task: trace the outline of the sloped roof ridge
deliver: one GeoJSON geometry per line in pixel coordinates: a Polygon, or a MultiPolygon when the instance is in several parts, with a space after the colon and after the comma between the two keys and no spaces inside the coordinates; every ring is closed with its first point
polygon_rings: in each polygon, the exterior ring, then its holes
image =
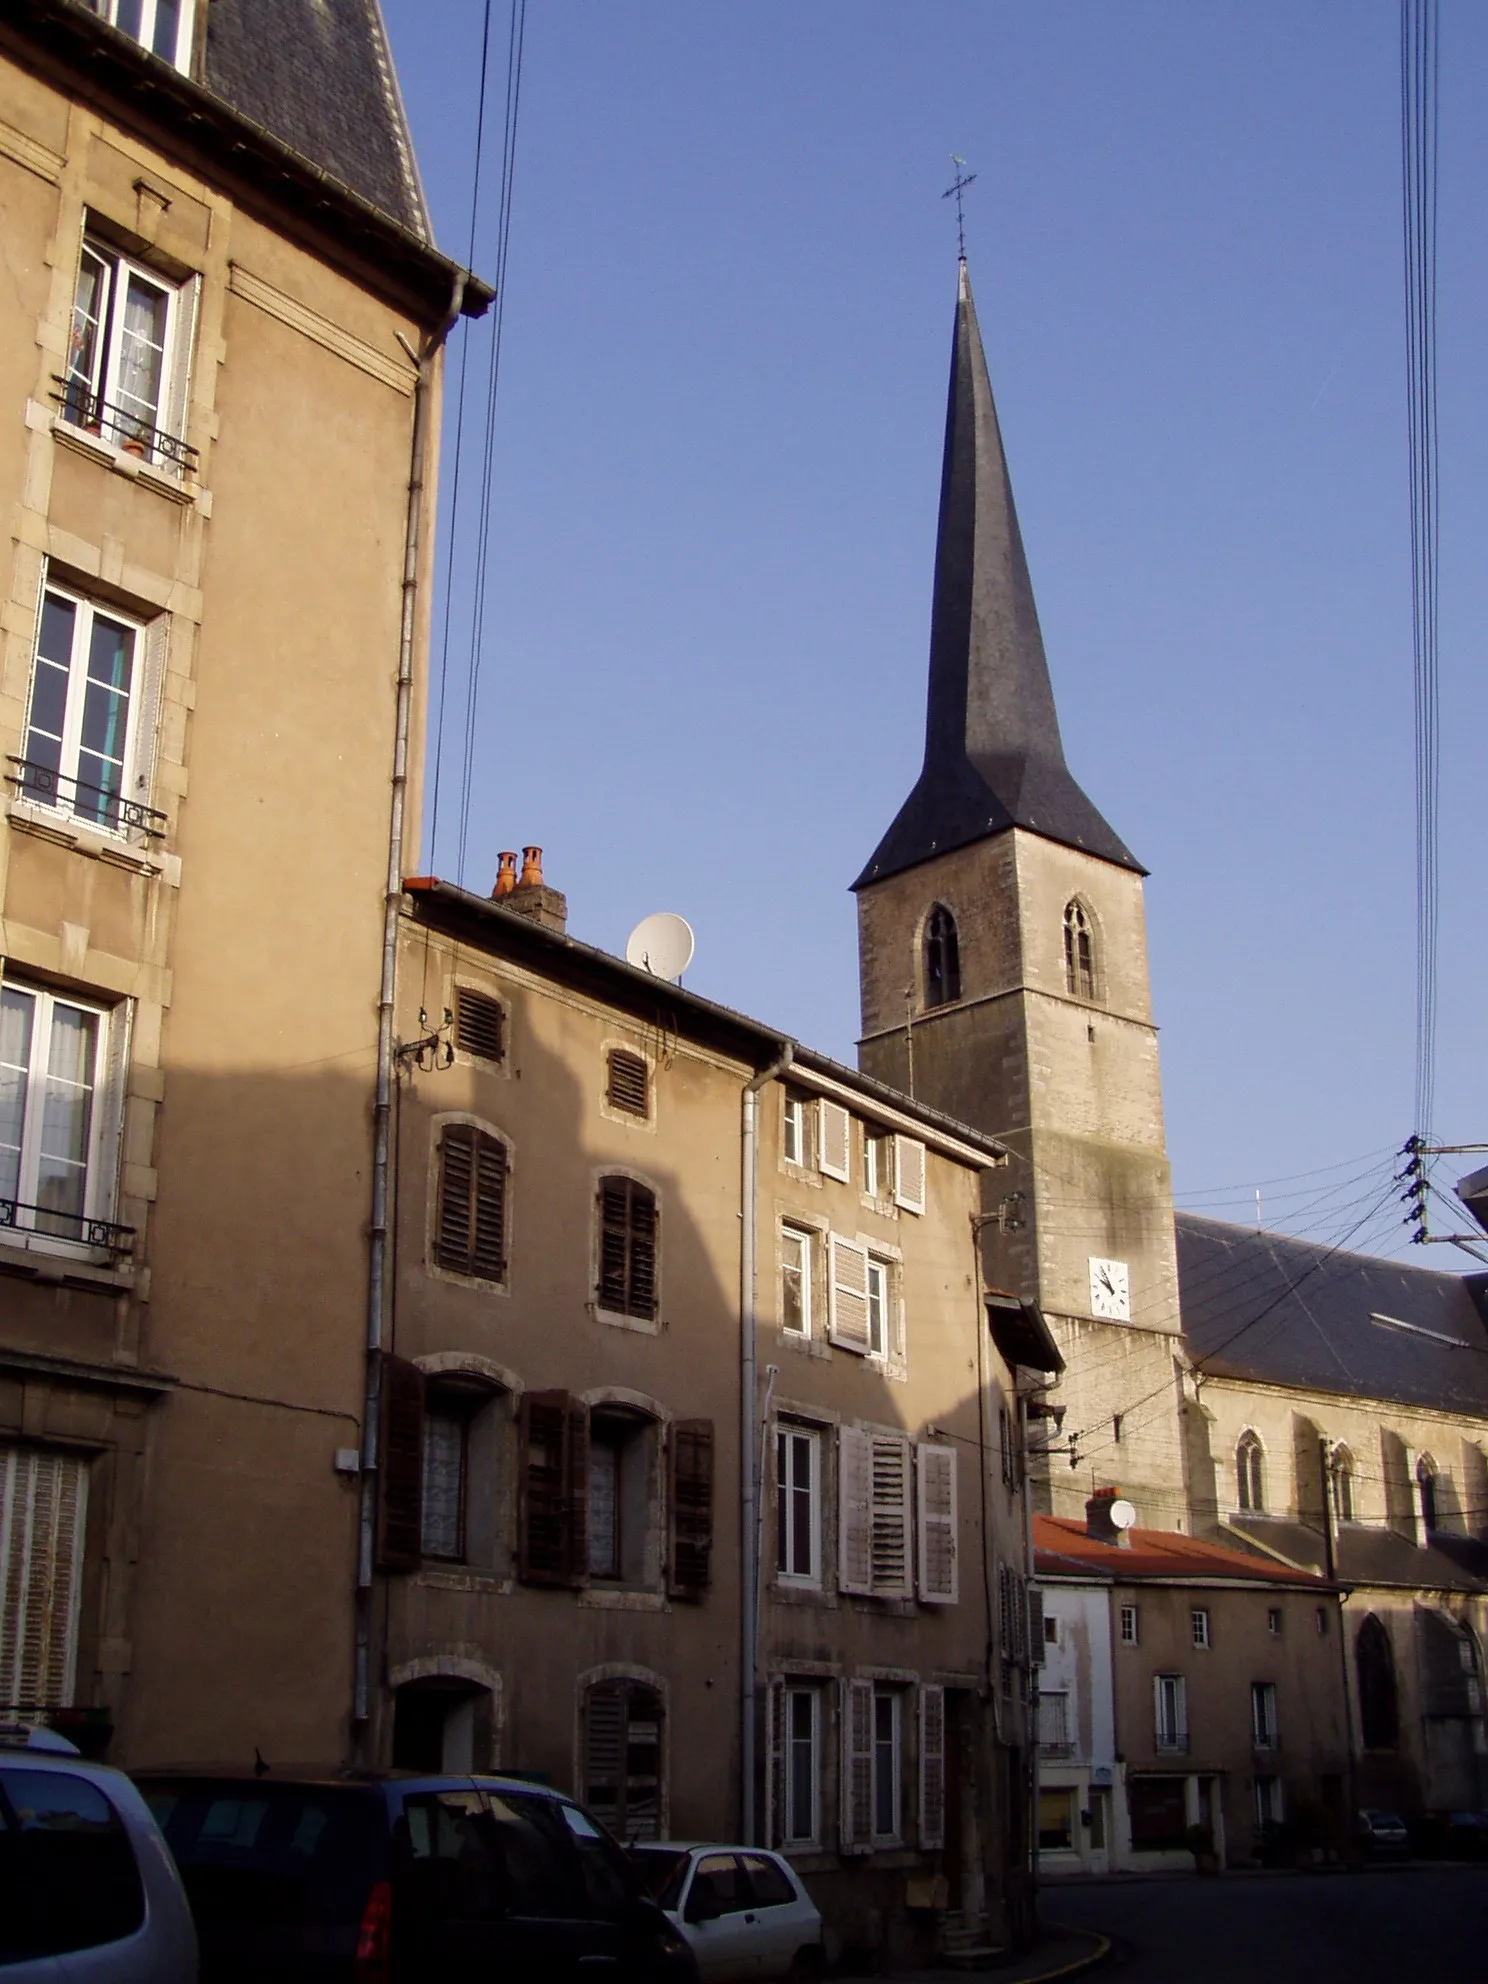
{"type": "Polygon", "coordinates": [[[1437,1268],[1293,1235],[1267,1228],[1257,1229],[1238,1222],[1220,1220],[1206,1214],[1175,1209],[1175,1223],[1214,1228],[1252,1246],[1259,1241],[1342,1263],[1356,1263],[1361,1268],[1383,1268],[1455,1286],[1471,1285],[1482,1278],[1469,1272],[1437,1268]]]}

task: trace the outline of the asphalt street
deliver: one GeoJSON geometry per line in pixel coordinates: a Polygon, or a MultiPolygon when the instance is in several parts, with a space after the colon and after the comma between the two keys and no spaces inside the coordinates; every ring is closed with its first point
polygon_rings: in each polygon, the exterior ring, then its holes
{"type": "Polygon", "coordinates": [[[1257,1984],[1410,1984],[1411,1980],[1488,1978],[1488,1867],[1413,1866],[1348,1874],[1258,1874],[1048,1885],[1040,1898],[1043,1920],[1104,1931],[1115,1939],[1112,1957],[1093,1974],[1119,1984],[1257,1984]]]}

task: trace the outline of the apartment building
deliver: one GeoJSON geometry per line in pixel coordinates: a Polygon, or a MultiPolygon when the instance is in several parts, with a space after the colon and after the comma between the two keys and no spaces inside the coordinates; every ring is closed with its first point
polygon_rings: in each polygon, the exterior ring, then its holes
{"type": "Polygon", "coordinates": [[[984,1177],[1004,1162],[999,1145],[749,1019],[567,937],[563,901],[529,862],[494,901],[430,880],[410,881],[400,935],[395,1278],[386,1367],[381,1552],[387,1599],[379,1666],[380,1754],[407,1764],[502,1764],[574,1789],[624,1837],[756,1837],[788,1851],[821,1905],[837,1944],[901,1963],[944,1946],[1007,1942],[1026,1917],[1025,1539],[1018,1385],[1056,1355],[1036,1311],[983,1288],[977,1223],[984,1177]]]}
{"type": "Polygon", "coordinates": [[[435,252],[375,2],[204,0],[11,0],[0,18],[0,225],[7,275],[0,304],[0,1163],[0,1703],[63,1714],[116,1759],[343,1755],[351,1741],[358,1483],[336,1469],[362,1425],[372,1147],[387,876],[413,861],[423,653],[441,341],[461,309],[479,314],[490,292],[435,252]]]}

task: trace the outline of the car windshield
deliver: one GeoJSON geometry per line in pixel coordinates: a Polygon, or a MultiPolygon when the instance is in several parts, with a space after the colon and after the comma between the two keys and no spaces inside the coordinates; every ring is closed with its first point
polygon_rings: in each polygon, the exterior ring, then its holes
{"type": "Polygon", "coordinates": [[[650,1847],[631,1851],[631,1862],[651,1896],[662,1908],[673,1908],[677,1906],[685,1879],[689,1856],[685,1851],[673,1848],[650,1847]]]}
{"type": "Polygon", "coordinates": [[[372,1788],[313,1784],[275,1784],[256,1781],[142,1778],[139,1786],[176,1857],[198,1925],[289,1922],[335,1924],[359,1921],[372,1885],[386,1873],[386,1828],[381,1798],[372,1788]]]}

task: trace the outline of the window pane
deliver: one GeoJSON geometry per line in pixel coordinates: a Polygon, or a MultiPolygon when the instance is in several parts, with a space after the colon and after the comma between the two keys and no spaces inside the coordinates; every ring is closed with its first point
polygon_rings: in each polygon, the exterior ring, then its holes
{"type": "Polygon", "coordinates": [[[99,819],[116,820],[118,810],[108,800],[122,791],[135,637],[131,629],[96,614],[90,640],[77,775],[79,784],[77,811],[99,819]]]}
{"type": "Polygon", "coordinates": [[[68,1774],[13,1768],[0,1769],[0,1782],[16,1813],[18,1828],[0,1833],[0,1890],[7,1904],[0,1911],[0,1965],[114,1943],[140,1929],[145,1917],[144,1894],[127,1834],[101,1791],[68,1774]]]}
{"type": "Polygon", "coordinates": [[[139,38],[142,32],[144,0],[116,0],[115,23],[124,32],[139,38]]]}
{"type": "Polygon", "coordinates": [[[15,1200],[19,1197],[20,1166],[36,1000],[30,995],[7,986],[0,996],[0,1198],[15,1200]]]}
{"type": "Polygon", "coordinates": [[[424,1431],[422,1518],[422,1550],[428,1556],[454,1559],[463,1555],[462,1538],[465,1426],[455,1414],[433,1410],[426,1415],[424,1431]]]}
{"type": "Polygon", "coordinates": [[[815,1773],[814,1702],[810,1692],[799,1690],[788,1695],[788,1739],[789,1751],[787,1763],[788,1807],[786,1818],[787,1837],[792,1840],[808,1840],[815,1835],[815,1773]]]}
{"type": "Polygon", "coordinates": [[[151,42],[152,52],[173,63],[176,61],[179,29],[179,0],[155,0],[155,20],[151,42]]]}
{"type": "Polygon", "coordinates": [[[119,352],[119,374],[112,393],[124,414],[133,417],[125,426],[126,437],[132,432],[141,436],[157,422],[163,379],[168,300],[166,292],[129,271],[119,352]]]}
{"type": "Polygon", "coordinates": [[[792,1436],[793,1461],[791,1499],[792,1528],[790,1569],[799,1576],[812,1576],[815,1570],[812,1543],[812,1496],[813,1492],[812,1439],[806,1435],[792,1436]]]}
{"type": "Polygon", "coordinates": [[[68,375],[77,390],[69,392],[64,410],[67,418],[80,423],[88,418],[87,394],[98,391],[102,324],[106,306],[109,270],[107,264],[86,246],[81,255],[68,360],[68,375]]]}
{"type": "Polygon", "coordinates": [[[881,1263],[869,1261],[867,1272],[869,1349],[873,1355],[885,1354],[886,1332],[885,1328],[887,1284],[886,1270],[881,1263]]]}
{"type": "Polygon", "coordinates": [[[785,1329],[798,1333],[806,1333],[808,1316],[807,1268],[808,1244],[803,1234],[787,1231],[782,1238],[782,1324],[785,1329]]]}
{"type": "Polygon", "coordinates": [[[744,1869],[749,1879],[754,1904],[759,1908],[790,1904],[795,1901],[795,1891],[789,1879],[777,1861],[763,1854],[746,1854],[742,1856],[744,1869]]]}
{"type": "MultiPolygon", "coordinates": [[[[36,1197],[37,1206],[61,1216],[49,1229],[78,1238],[78,1222],[84,1210],[88,1148],[91,1130],[99,1016],[58,1002],[53,1005],[47,1076],[43,1103],[36,1197]]],[[[37,1220],[43,1230],[49,1230],[47,1221],[37,1220]]]]}
{"type": "MultiPolygon", "coordinates": [[[[44,598],[25,757],[52,774],[61,771],[61,748],[65,719],[70,668],[78,609],[74,603],[50,592],[44,598]]],[[[55,786],[45,789],[45,781],[37,781],[45,797],[55,796],[55,786]]]]}
{"type": "Polygon", "coordinates": [[[893,1837],[897,1831],[896,1765],[895,1750],[896,1701],[892,1695],[877,1694],[874,1703],[874,1834],[881,1837],[893,1837]]]}
{"type": "Polygon", "coordinates": [[[588,1525],[590,1574],[602,1577],[619,1577],[618,1483],[619,1461],[618,1449],[608,1442],[594,1441],[590,1447],[588,1484],[589,1488],[588,1525]]]}

